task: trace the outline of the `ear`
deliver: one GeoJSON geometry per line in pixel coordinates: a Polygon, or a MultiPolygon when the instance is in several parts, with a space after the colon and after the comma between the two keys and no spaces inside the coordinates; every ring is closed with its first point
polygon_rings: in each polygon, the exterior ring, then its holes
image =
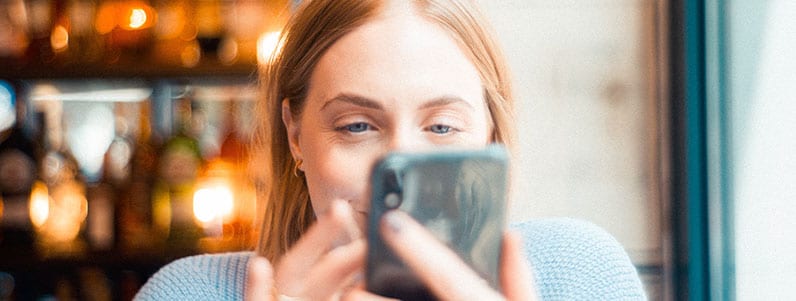
{"type": "Polygon", "coordinates": [[[284,99],[282,102],[282,119],[286,129],[289,147],[292,154],[294,160],[298,160],[302,158],[301,151],[298,140],[300,133],[300,125],[299,120],[294,119],[290,109],[290,104],[288,99],[284,99]]]}

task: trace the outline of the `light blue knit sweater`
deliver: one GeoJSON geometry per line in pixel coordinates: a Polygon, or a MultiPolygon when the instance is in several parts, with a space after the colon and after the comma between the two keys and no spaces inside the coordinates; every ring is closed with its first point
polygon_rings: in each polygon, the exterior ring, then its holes
{"type": "MultiPolygon", "coordinates": [[[[525,222],[511,227],[523,236],[524,249],[534,272],[537,289],[543,300],[646,300],[638,274],[621,245],[605,231],[589,223],[567,219],[549,219],[525,222]]],[[[137,294],[135,300],[242,300],[247,270],[248,259],[252,256],[251,252],[231,253],[193,256],[174,261],[153,275],[137,294]]]]}

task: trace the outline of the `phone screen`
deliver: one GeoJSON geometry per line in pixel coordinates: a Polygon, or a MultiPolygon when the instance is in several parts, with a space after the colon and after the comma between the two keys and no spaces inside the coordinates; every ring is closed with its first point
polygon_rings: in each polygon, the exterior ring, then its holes
{"type": "Polygon", "coordinates": [[[396,153],[388,155],[377,163],[371,178],[371,208],[368,225],[368,254],[366,272],[366,285],[368,290],[380,295],[405,300],[436,300],[433,296],[391,250],[382,241],[377,228],[382,215],[389,210],[402,210],[422,224],[441,241],[450,247],[485,280],[498,290],[498,272],[505,219],[505,201],[507,185],[507,154],[502,146],[494,145],[482,150],[450,151],[427,153],[396,153]]]}

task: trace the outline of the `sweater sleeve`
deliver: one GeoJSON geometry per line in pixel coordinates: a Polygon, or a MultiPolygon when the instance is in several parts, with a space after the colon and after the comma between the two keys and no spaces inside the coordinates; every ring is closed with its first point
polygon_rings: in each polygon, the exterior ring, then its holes
{"type": "MultiPolygon", "coordinates": [[[[645,294],[636,270],[621,245],[608,233],[592,224],[568,219],[552,219],[532,221],[514,225],[514,229],[522,235],[526,254],[535,276],[537,289],[543,300],[645,300],[645,294]]],[[[247,264],[252,252],[192,256],[177,260],[164,267],[152,276],[136,295],[135,300],[242,300],[245,286],[247,264]]]]}
{"type": "Polygon", "coordinates": [[[248,261],[253,253],[247,252],[201,255],[188,257],[177,260],[165,266],[152,276],[139,291],[133,300],[142,301],[151,300],[243,300],[243,294],[245,286],[247,266],[248,261]]]}
{"type": "Polygon", "coordinates": [[[512,227],[523,236],[524,250],[534,272],[537,289],[543,300],[645,300],[646,296],[638,274],[622,246],[612,236],[602,229],[590,223],[568,219],[546,219],[519,224],[512,227]]]}

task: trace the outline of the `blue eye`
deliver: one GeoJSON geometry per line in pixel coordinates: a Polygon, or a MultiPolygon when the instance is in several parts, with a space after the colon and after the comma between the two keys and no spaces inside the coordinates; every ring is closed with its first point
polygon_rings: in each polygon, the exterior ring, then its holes
{"type": "Polygon", "coordinates": [[[371,127],[368,123],[362,122],[356,122],[358,123],[354,123],[343,126],[339,129],[344,130],[354,133],[359,133],[364,132],[371,129],[371,127]]]}
{"type": "Polygon", "coordinates": [[[449,126],[440,124],[437,124],[430,126],[428,129],[432,132],[436,134],[446,134],[448,133],[453,129],[449,126]]]}

